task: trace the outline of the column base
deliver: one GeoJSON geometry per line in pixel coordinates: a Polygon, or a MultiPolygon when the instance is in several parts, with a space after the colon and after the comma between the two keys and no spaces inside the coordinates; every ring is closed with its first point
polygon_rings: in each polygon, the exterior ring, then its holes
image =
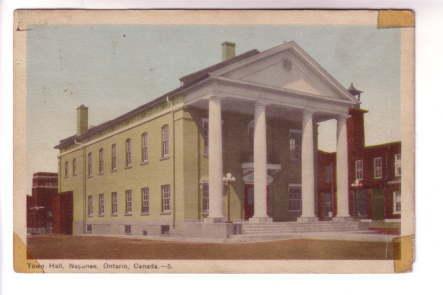
{"type": "Polygon", "coordinates": [[[226,223],[227,221],[228,220],[224,217],[208,217],[204,218],[203,222],[206,223],[226,223]]]}
{"type": "Polygon", "coordinates": [[[339,222],[354,221],[354,218],[350,216],[337,216],[332,219],[333,222],[339,222]]]}
{"type": "Polygon", "coordinates": [[[316,217],[299,217],[297,220],[297,222],[302,223],[312,223],[318,221],[318,218],[316,217]]]}
{"type": "Polygon", "coordinates": [[[272,223],[273,221],[274,220],[270,217],[251,217],[250,219],[249,217],[248,223],[272,223]]]}

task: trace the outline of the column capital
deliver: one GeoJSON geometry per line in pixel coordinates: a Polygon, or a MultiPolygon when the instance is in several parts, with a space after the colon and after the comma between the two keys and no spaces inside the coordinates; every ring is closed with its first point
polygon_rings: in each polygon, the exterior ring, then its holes
{"type": "Polygon", "coordinates": [[[207,97],[208,101],[210,100],[217,101],[221,101],[222,99],[222,97],[220,96],[215,95],[211,95],[207,97]]]}
{"type": "Polygon", "coordinates": [[[314,115],[315,111],[315,110],[308,108],[304,108],[303,111],[303,115],[312,116],[314,115]]]}
{"type": "Polygon", "coordinates": [[[266,108],[269,104],[270,106],[270,103],[262,101],[255,101],[254,106],[257,107],[261,107],[266,108]]]}
{"type": "Polygon", "coordinates": [[[345,120],[351,117],[350,116],[350,115],[346,113],[339,113],[341,114],[337,114],[336,117],[337,120],[345,120]]]}

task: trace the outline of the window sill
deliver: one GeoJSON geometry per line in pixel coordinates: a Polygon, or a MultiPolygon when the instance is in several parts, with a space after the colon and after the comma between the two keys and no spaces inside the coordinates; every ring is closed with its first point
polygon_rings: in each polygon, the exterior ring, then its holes
{"type": "Polygon", "coordinates": [[[161,215],[171,215],[171,211],[166,211],[161,213],[159,214],[161,215]]]}
{"type": "Polygon", "coordinates": [[[94,176],[90,175],[89,174],[88,179],[93,178],[93,177],[94,176]]]}
{"type": "Polygon", "coordinates": [[[100,214],[102,215],[98,215],[98,217],[104,217],[104,214],[100,214]]]}
{"type": "Polygon", "coordinates": [[[151,214],[149,213],[143,213],[142,211],[141,216],[148,216],[151,214]]]}
{"type": "Polygon", "coordinates": [[[132,213],[125,213],[124,216],[132,216],[132,213]]]}
{"type": "Polygon", "coordinates": [[[115,169],[111,169],[111,173],[113,173],[117,172],[117,171],[116,167],[115,169]]]}
{"type": "Polygon", "coordinates": [[[160,161],[167,160],[169,159],[169,155],[167,156],[162,157],[161,156],[160,161]]]}
{"type": "Polygon", "coordinates": [[[126,166],[125,169],[131,169],[132,167],[132,165],[128,166],[126,166]]]}
{"type": "Polygon", "coordinates": [[[100,176],[104,175],[104,172],[99,172],[98,175],[100,176]]]}
{"type": "Polygon", "coordinates": [[[146,165],[150,163],[147,161],[143,161],[145,162],[141,162],[140,165],[146,165]]]}
{"type": "Polygon", "coordinates": [[[114,213],[110,215],[112,216],[110,217],[118,217],[118,214],[114,213]]]}

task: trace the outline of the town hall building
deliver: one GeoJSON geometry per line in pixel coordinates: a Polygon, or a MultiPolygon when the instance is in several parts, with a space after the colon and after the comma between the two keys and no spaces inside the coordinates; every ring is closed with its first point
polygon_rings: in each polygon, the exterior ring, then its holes
{"type": "Polygon", "coordinates": [[[310,56],[294,42],[288,42],[261,52],[255,49],[236,56],[234,43],[226,42],[222,44],[222,62],[180,78],[181,86],[123,115],[94,127],[88,127],[88,108],[82,104],[77,110],[77,134],[61,140],[56,147],[59,151],[58,191],[73,198],[73,234],[154,235],[166,234],[179,236],[224,238],[233,234],[269,232],[282,230],[299,231],[342,231],[359,229],[359,218],[371,218],[371,212],[356,208],[365,202],[369,207],[371,192],[356,193],[364,177],[355,182],[355,161],[365,154],[364,137],[348,126],[351,118],[363,119],[364,110],[360,110],[359,90],[345,88],[310,56]],[[337,136],[336,153],[318,152],[318,124],[329,120],[336,122],[337,136]],[[357,135],[364,138],[359,150],[353,150],[352,138],[357,135]],[[321,179],[326,167],[330,167],[329,178],[334,179],[329,183],[321,179]]]}

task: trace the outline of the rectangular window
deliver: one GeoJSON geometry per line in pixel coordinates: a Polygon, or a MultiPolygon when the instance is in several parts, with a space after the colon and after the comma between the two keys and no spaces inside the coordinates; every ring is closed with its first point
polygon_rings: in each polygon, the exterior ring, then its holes
{"type": "Polygon", "coordinates": [[[296,129],[290,129],[289,132],[289,144],[290,160],[293,161],[299,161],[301,157],[301,131],[296,129]]]}
{"type": "Polygon", "coordinates": [[[298,215],[302,214],[301,213],[301,201],[302,203],[301,196],[301,186],[297,184],[290,184],[288,187],[288,211],[290,212],[294,212],[298,215]]]}
{"type": "Polygon", "coordinates": [[[88,197],[88,209],[87,207],[88,212],[88,216],[91,217],[93,216],[93,197],[94,196],[90,195],[88,197]]]}
{"type": "Polygon", "coordinates": [[[377,157],[373,159],[374,178],[382,178],[383,174],[383,170],[382,169],[383,165],[382,157],[377,157]]]}
{"type": "Polygon", "coordinates": [[[77,175],[77,170],[76,159],[75,157],[72,161],[72,175],[75,176],[77,175]]]}
{"type": "Polygon", "coordinates": [[[86,232],[88,233],[92,233],[92,225],[91,224],[87,224],[86,227],[86,232]]]}
{"type": "Polygon", "coordinates": [[[104,152],[102,147],[99,151],[98,158],[99,156],[99,168],[98,166],[99,170],[99,174],[103,174],[104,172],[104,152]]]}
{"type": "Polygon", "coordinates": [[[65,165],[64,169],[65,167],[64,176],[67,177],[68,177],[69,173],[69,162],[67,161],[65,161],[65,165]]]}
{"type": "Polygon", "coordinates": [[[148,135],[147,133],[143,133],[141,137],[141,159],[142,163],[144,163],[148,162],[148,135]]]}
{"type": "Polygon", "coordinates": [[[209,209],[209,186],[207,182],[203,183],[202,184],[202,213],[204,216],[208,215],[209,209]]]}
{"type": "Polygon", "coordinates": [[[141,213],[144,214],[149,214],[149,188],[147,187],[145,187],[141,189],[141,213]]]}
{"type": "Polygon", "coordinates": [[[132,215],[132,191],[130,190],[126,190],[125,195],[125,215],[132,215]]]}
{"type": "Polygon", "coordinates": [[[127,139],[125,143],[125,163],[126,167],[132,166],[131,165],[132,161],[131,148],[131,140],[129,139],[127,139]]]}
{"type": "Polygon", "coordinates": [[[161,188],[161,194],[162,208],[162,212],[169,212],[170,210],[170,185],[162,185],[161,188]]]}
{"type": "Polygon", "coordinates": [[[92,154],[93,153],[89,152],[87,158],[87,165],[88,177],[91,177],[92,175],[92,154]]]}
{"type": "Polygon", "coordinates": [[[103,194],[99,194],[98,205],[98,215],[100,216],[104,216],[104,194],[102,193],[103,194]]]}
{"type": "Polygon", "coordinates": [[[169,155],[169,130],[168,125],[164,125],[161,129],[161,144],[162,142],[161,149],[161,157],[164,158],[168,157],[169,155]]]}
{"type": "Polygon", "coordinates": [[[393,194],[393,214],[400,214],[401,212],[401,195],[400,191],[394,191],[393,194]]]}
{"type": "Polygon", "coordinates": [[[394,155],[394,173],[395,177],[400,177],[401,175],[401,154],[399,153],[394,155]]]}
{"type": "Polygon", "coordinates": [[[117,214],[118,207],[117,192],[112,192],[111,195],[111,214],[114,216],[118,215],[117,214]]]}
{"type": "Polygon", "coordinates": [[[131,234],[132,231],[131,226],[132,225],[125,225],[125,234],[131,234]]]}
{"type": "Polygon", "coordinates": [[[208,131],[209,133],[208,124],[208,120],[207,118],[203,118],[201,121],[202,134],[204,146],[203,150],[203,154],[207,156],[208,154],[208,131]]]}
{"type": "Polygon", "coordinates": [[[116,144],[112,144],[111,149],[111,170],[114,171],[117,169],[117,163],[116,148],[116,144]]]}
{"type": "Polygon", "coordinates": [[[363,164],[363,160],[356,160],[355,163],[355,179],[358,180],[363,180],[364,176],[363,164]]]}

